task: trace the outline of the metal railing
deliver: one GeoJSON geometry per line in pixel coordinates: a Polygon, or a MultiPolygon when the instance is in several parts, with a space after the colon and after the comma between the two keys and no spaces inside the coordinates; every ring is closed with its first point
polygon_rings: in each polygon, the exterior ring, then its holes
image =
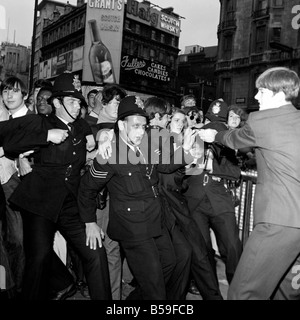
{"type": "Polygon", "coordinates": [[[240,238],[244,247],[245,244],[250,234],[253,229],[253,207],[257,173],[255,170],[250,170],[246,172],[242,172],[241,181],[239,186],[236,191],[237,195],[240,200],[240,204],[235,208],[236,212],[237,223],[238,225],[240,238]]]}

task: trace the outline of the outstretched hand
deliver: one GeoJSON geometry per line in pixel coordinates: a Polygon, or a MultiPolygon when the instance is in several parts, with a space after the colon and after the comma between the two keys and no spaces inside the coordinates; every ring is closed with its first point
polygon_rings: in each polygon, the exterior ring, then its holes
{"type": "Polygon", "coordinates": [[[184,140],[183,146],[184,150],[189,151],[190,151],[195,141],[196,133],[197,131],[190,128],[188,128],[184,130],[184,137],[183,142],[184,140]]]}
{"type": "Polygon", "coordinates": [[[215,141],[215,137],[218,132],[216,130],[212,129],[200,129],[198,133],[199,136],[204,142],[211,143],[215,141]]]}

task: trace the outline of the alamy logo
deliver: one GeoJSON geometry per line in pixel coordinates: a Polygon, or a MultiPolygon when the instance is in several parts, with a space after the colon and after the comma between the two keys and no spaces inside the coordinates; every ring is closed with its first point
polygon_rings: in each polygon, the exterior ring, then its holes
{"type": "Polygon", "coordinates": [[[299,290],[300,286],[300,265],[296,265],[292,267],[292,274],[297,274],[293,277],[292,281],[292,285],[291,283],[293,289],[298,290],[299,290]]]}
{"type": "Polygon", "coordinates": [[[294,7],[293,5],[292,12],[293,14],[297,14],[293,17],[291,24],[293,29],[298,30],[300,27],[300,5],[295,5],[294,7]]]}

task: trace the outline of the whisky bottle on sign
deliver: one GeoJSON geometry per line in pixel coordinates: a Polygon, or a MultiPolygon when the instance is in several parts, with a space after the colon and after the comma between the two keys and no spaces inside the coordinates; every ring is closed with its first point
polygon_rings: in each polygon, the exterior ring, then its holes
{"type": "Polygon", "coordinates": [[[110,83],[114,83],[115,79],[113,67],[112,62],[111,55],[108,49],[102,41],[100,37],[100,33],[97,27],[97,23],[94,19],[88,21],[89,26],[91,35],[91,39],[92,43],[89,54],[89,59],[91,68],[93,75],[94,80],[97,84],[110,83]]]}

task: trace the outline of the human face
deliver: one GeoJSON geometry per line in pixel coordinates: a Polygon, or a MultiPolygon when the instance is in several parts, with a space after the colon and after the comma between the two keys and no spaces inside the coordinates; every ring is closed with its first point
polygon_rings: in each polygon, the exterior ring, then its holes
{"type": "Polygon", "coordinates": [[[170,131],[178,134],[182,132],[184,126],[185,120],[185,115],[181,113],[176,113],[172,116],[170,124],[170,131]]]}
{"type": "Polygon", "coordinates": [[[21,91],[19,84],[15,84],[13,88],[9,89],[10,88],[5,88],[2,93],[3,102],[12,114],[13,114],[19,110],[24,104],[24,102],[27,96],[24,97],[21,91]]]}
{"type": "Polygon", "coordinates": [[[229,113],[228,118],[228,125],[230,129],[234,129],[238,127],[239,126],[241,121],[240,116],[233,112],[235,111],[231,110],[229,113]]]}
{"type": "Polygon", "coordinates": [[[65,108],[60,104],[60,106],[56,111],[56,115],[64,119],[65,121],[70,122],[74,122],[75,120],[78,116],[79,115],[81,106],[80,105],[81,100],[73,97],[64,97],[63,99],[63,103],[65,107],[65,108]],[[68,114],[67,112],[68,110],[68,114]]]}
{"type": "Polygon", "coordinates": [[[147,122],[145,117],[137,115],[132,115],[134,116],[129,116],[123,121],[124,125],[123,135],[127,137],[127,141],[131,144],[135,146],[136,146],[140,145],[143,137],[144,136],[147,122]]]}
{"type": "Polygon", "coordinates": [[[92,93],[89,95],[88,102],[89,107],[93,109],[95,106],[95,98],[96,94],[94,93],[92,93]]]}
{"type": "Polygon", "coordinates": [[[118,115],[118,108],[120,103],[120,99],[119,96],[116,96],[105,105],[102,106],[106,109],[105,110],[106,114],[111,118],[116,120],[118,115]]]}
{"type": "Polygon", "coordinates": [[[163,115],[159,121],[158,125],[163,128],[167,128],[166,127],[169,120],[169,118],[168,114],[164,114],[166,115],[163,115]]]}
{"type": "Polygon", "coordinates": [[[274,102],[275,95],[274,92],[266,88],[259,88],[257,94],[255,95],[255,99],[258,101],[259,105],[259,110],[265,110],[270,109],[275,107],[274,102]]]}
{"type": "Polygon", "coordinates": [[[47,101],[50,97],[52,93],[48,90],[45,90],[41,89],[38,94],[37,97],[37,102],[36,106],[37,108],[37,112],[40,114],[50,114],[52,111],[52,107],[47,101]]]}

